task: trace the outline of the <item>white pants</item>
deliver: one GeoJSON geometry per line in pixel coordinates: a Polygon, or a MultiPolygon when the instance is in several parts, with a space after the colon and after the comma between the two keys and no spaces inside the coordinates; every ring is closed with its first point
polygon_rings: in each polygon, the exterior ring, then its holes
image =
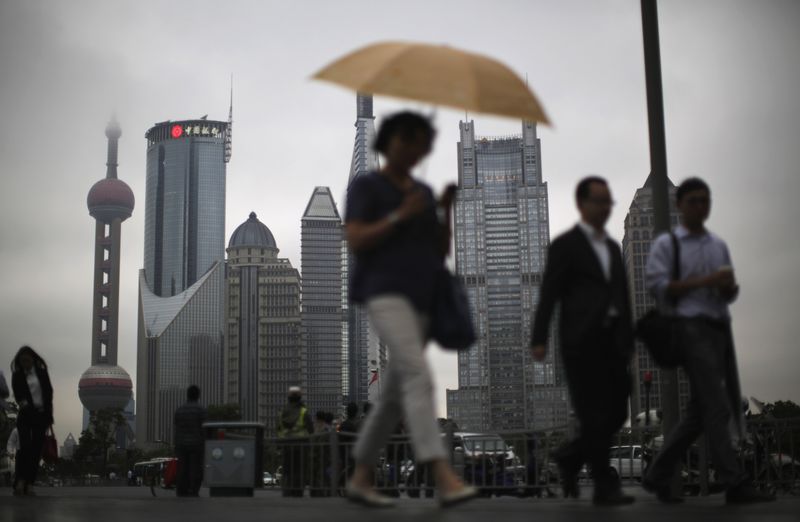
{"type": "Polygon", "coordinates": [[[381,340],[388,346],[389,359],[378,403],[368,414],[354,449],[354,456],[357,463],[371,465],[376,461],[388,438],[401,420],[405,421],[417,462],[426,462],[447,457],[436,419],[433,401],[433,381],[424,353],[427,319],[416,311],[410,301],[404,295],[388,294],[370,299],[367,303],[367,313],[381,340]]]}

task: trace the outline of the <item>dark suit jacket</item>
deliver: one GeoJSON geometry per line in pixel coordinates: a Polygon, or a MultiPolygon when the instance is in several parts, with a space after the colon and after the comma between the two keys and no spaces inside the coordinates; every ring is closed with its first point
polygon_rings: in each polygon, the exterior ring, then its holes
{"type": "MultiPolygon", "coordinates": [[[[31,393],[28,387],[26,376],[24,371],[15,371],[12,376],[12,386],[16,402],[19,404],[25,402],[26,406],[20,408],[20,411],[33,407],[33,401],[31,393]]],[[[44,368],[35,367],[35,371],[40,384],[42,395],[44,410],[51,424],[53,421],[53,391],[47,370],[44,368]]]]}
{"type": "Polygon", "coordinates": [[[627,358],[633,353],[633,336],[628,289],[620,248],[614,241],[607,240],[611,262],[611,280],[606,280],[595,251],[579,225],[555,239],[550,246],[538,307],[536,311],[531,345],[546,344],[550,321],[557,303],[561,303],[560,318],[560,338],[564,357],[577,355],[586,350],[590,350],[612,304],[619,313],[615,335],[616,355],[627,358]]]}

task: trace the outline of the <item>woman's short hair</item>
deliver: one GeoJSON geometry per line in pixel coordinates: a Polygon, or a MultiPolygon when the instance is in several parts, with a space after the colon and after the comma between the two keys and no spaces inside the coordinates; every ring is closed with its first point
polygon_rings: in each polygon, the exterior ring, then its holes
{"type": "Polygon", "coordinates": [[[415,138],[421,132],[427,140],[429,145],[432,144],[436,132],[429,119],[417,113],[409,111],[403,111],[391,115],[384,119],[379,128],[373,146],[375,150],[384,154],[387,152],[389,143],[394,136],[398,135],[404,140],[409,141],[415,138]]]}

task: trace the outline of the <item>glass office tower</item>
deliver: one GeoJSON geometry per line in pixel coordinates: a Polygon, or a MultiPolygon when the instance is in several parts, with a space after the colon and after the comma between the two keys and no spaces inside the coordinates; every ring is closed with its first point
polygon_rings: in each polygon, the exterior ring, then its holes
{"type": "Polygon", "coordinates": [[[343,228],[341,219],[329,187],[315,187],[301,220],[302,325],[305,338],[304,362],[307,375],[305,397],[307,405],[314,411],[321,410],[336,413],[340,411],[343,403],[343,380],[345,380],[343,354],[344,343],[343,274],[342,250],[343,238],[343,228]]]}
{"type": "MultiPolygon", "coordinates": [[[[377,334],[369,322],[365,307],[359,304],[347,303],[346,313],[347,321],[347,362],[348,386],[346,392],[348,400],[360,404],[368,401],[373,402],[379,398],[382,375],[387,363],[386,347],[381,343],[377,334]]],[[[380,168],[378,154],[372,147],[375,136],[375,132],[372,95],[357,94],[357,118],[354,125],[356,129],[348,186],[356,179],[380,168]]],[[[347,272],[351,274],[355,260],[352,253],[347,250],[347,272]]]]}
{"type": "Polygon", "coordinates": [[[475,138],[474,122],[459,122],[461,141],[458,145],[459,182],[454,214],[456,270],[464,283],[472,306],[478,341],[473,348],[458,354],[459,389],[447,391],[448,416],[456,421],[463,430],[500,430],[539,429],[566,423],[568,414],[567,392],[557,353],[557,339],[552,335],[546,362],[534,364],[528,350],[532,318],[539,295],[549,239],[549,220],[547,186],[541,175],[541,152],[535,124],[523,121],[521,136],[475,138]]]}
{"type": "Polygon", "coordinates": [[[225,184],[229,122],[201,119],[158,123],[144,134],[147,141],[144,268],[140,274],[139,331],[137,373],[137,443],[145,445],[160,440],[171,441],[173,410],[185,400],[185,388],[192,383],[200,386],[202,404],[220,403],[222,399],[223,318],[225,231],[225,184]]]}

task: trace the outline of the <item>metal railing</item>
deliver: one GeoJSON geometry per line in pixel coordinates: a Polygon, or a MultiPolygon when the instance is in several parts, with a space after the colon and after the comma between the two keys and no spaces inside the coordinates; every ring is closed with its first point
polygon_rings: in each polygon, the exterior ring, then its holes
{"type": "MultiPolygon", "coordinates": [[[[542,431],[486,433],[447,432],[442,434],[451,464],[465,482],[478,488],[482,495],[555,496],[559,491],[559,475],[553,454],[569,438],[570,428],[565,426],[542,431]]],[[[358,434],[330,432],[292,439],[265,439],[265,454],[277,457],[264,469],[272,474],[286,496],[301,496],[306,489],[313,496],[341,496],[354,467],[353,448],[358,434]]],[[[761,419],[748,421],[747,432],[740,454],[743,467],[758,487],[765,491],[800,494],[800,419],[761,419]]],[[[416,463],[410,441],[406,435],[392,435],[374,466],[374,487],[389,496],[431,497],[435,488],[435,478],[430,466],[416,463]]],[[[640,483],[653,457],[663,442],[659,427],[622,429],[616,436],[610,453],[609,466],[624,485],[632,486],[640,483]]],[[[690,495],[707,494],[714,489],[714,472],[705,442],[702,438],[689,450],[682,464],[684,493],[690,495]]],[[[583,469],[578,477],[588,481],[592,470],[583,469]]]]}

